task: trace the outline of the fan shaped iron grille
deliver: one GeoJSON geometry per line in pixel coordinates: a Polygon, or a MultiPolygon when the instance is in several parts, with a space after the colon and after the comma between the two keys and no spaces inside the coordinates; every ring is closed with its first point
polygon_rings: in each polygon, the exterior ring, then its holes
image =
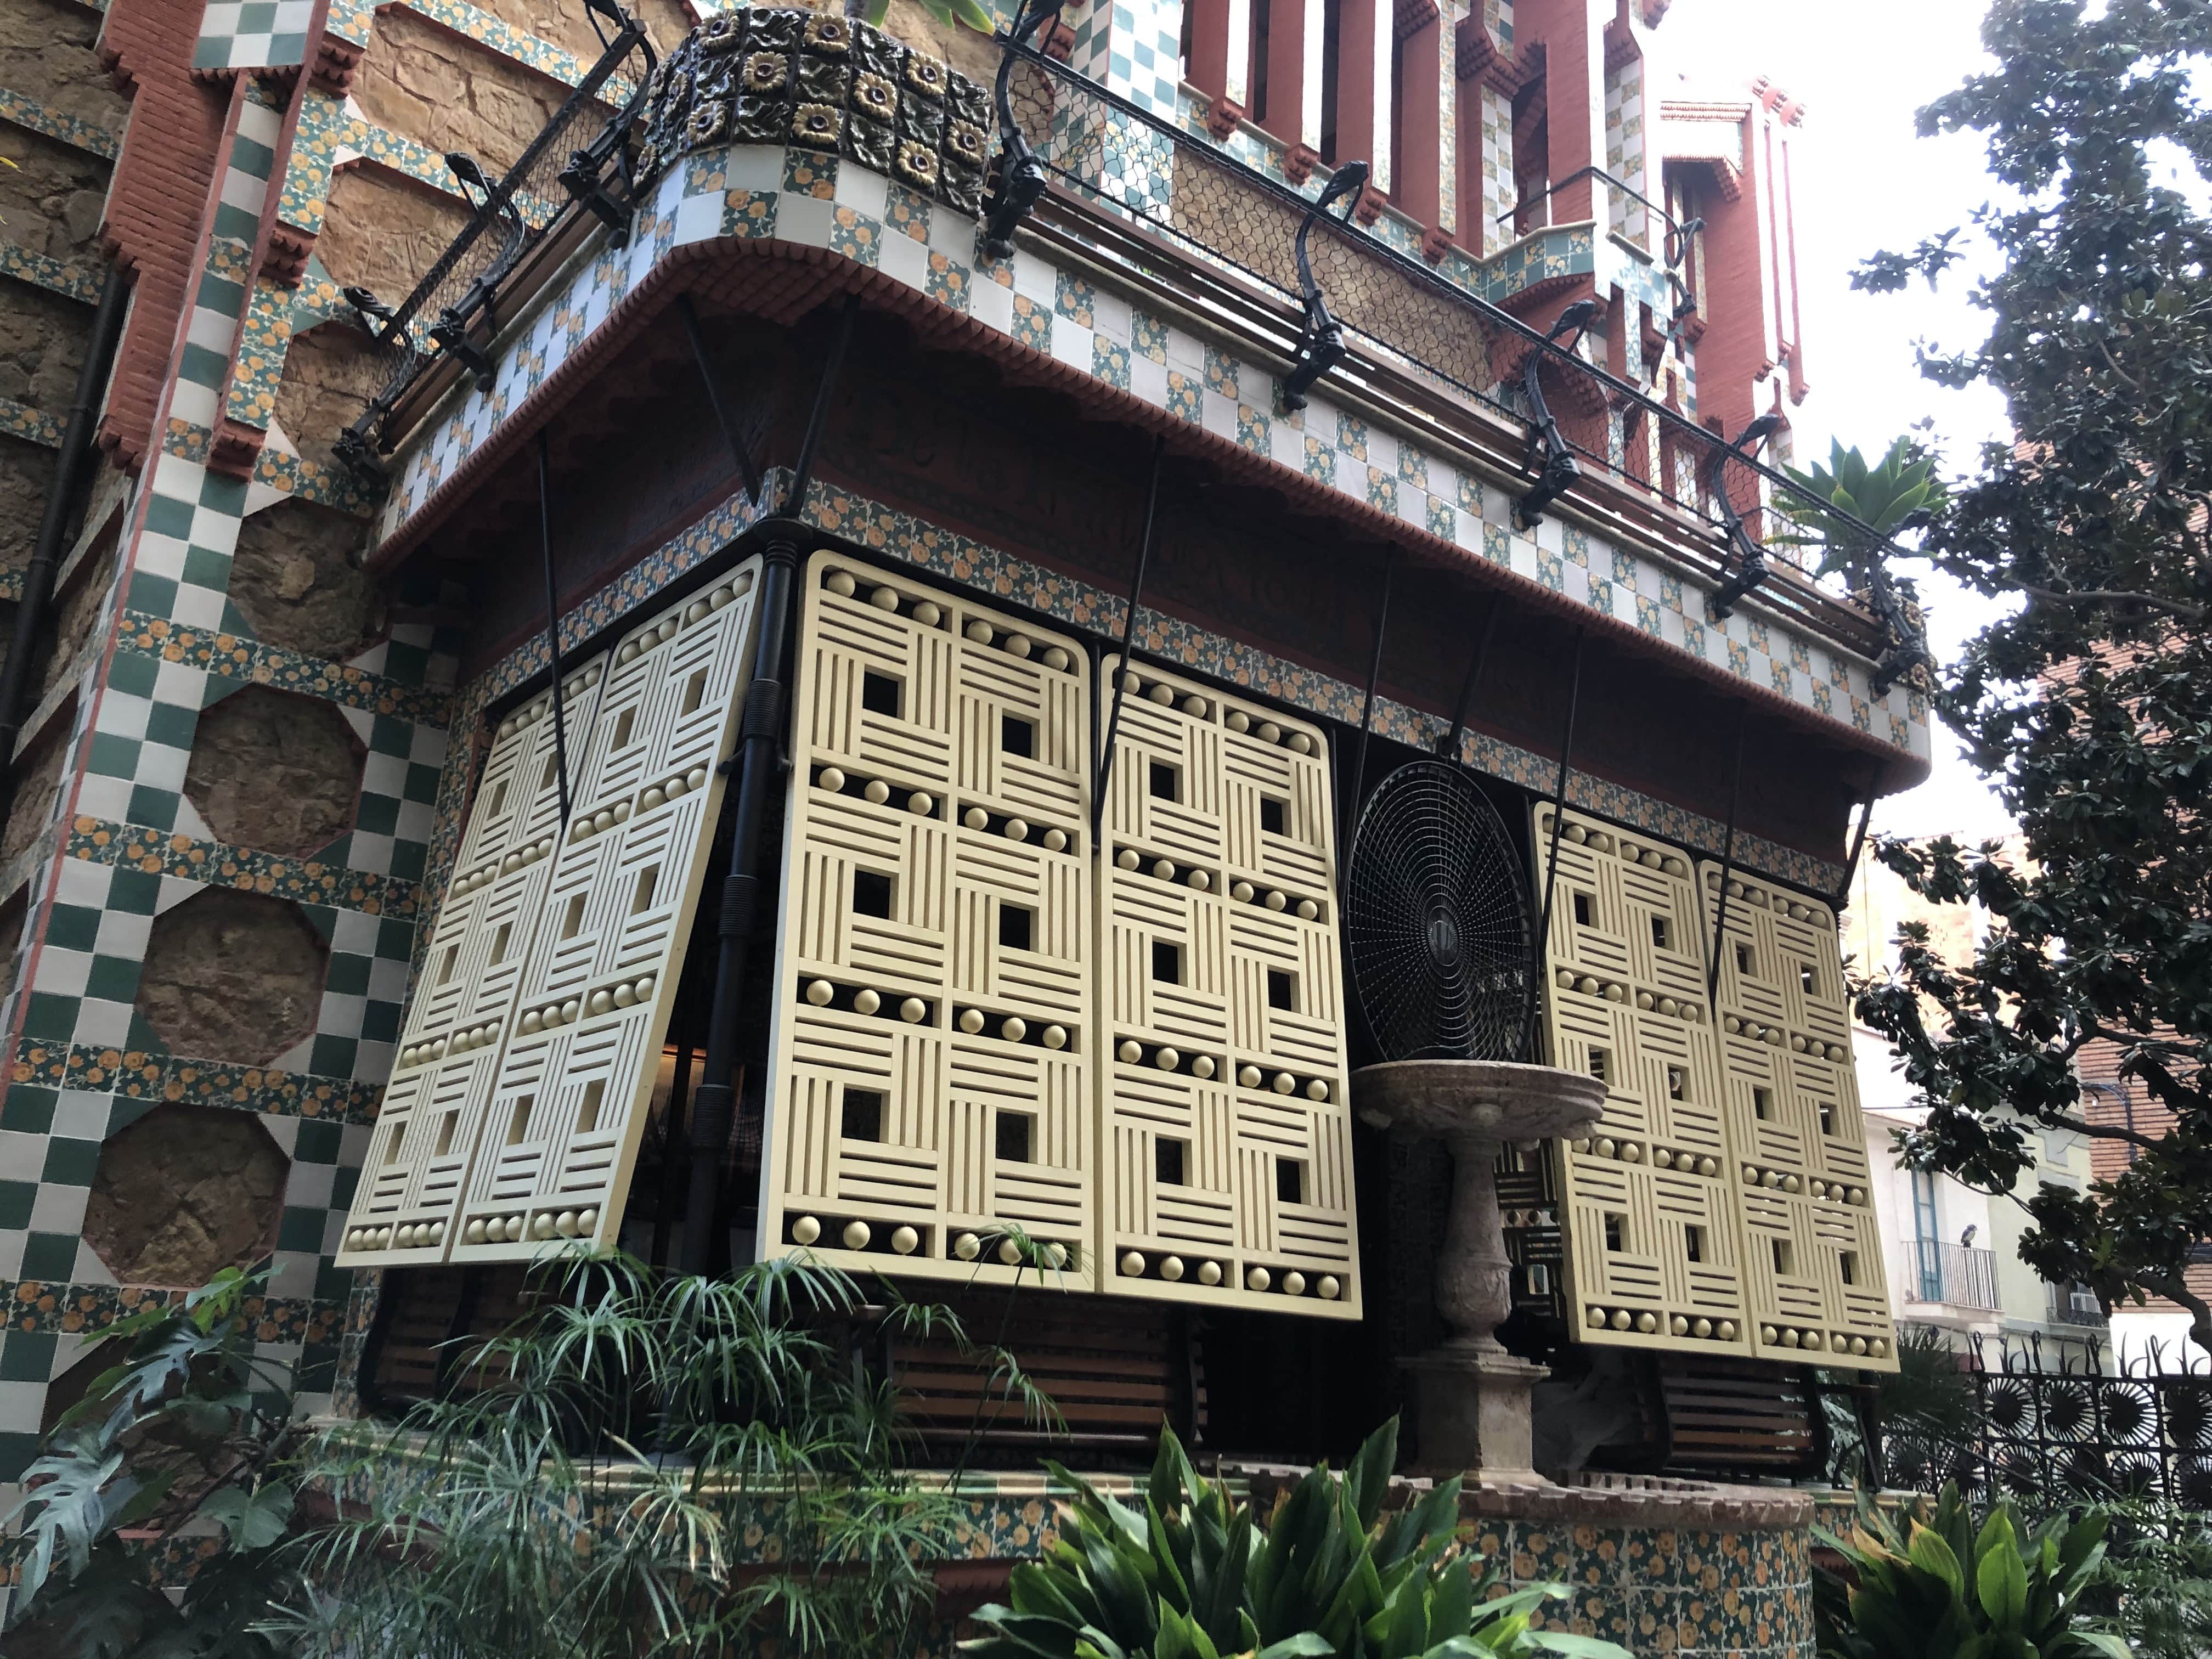
{"type": "Polygon", "coordinates": [[[1534,926],[1520,860],[1502,820],[1475,786],[1455,767],[1419,761],[1393,772],[1369,796],[1358,823],[1346,893],[1345,925],[1354,984],[1375,1041],[1386,1059],[1452,1058],[1504,1060],[1521,1059],[1536,985],[1534,926]]]}

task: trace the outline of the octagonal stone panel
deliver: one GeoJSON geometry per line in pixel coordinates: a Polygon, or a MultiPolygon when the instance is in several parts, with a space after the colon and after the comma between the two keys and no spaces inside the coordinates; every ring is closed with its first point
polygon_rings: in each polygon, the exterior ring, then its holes
{"type": "Polygon", "coordinates": [[[384,606],[379,586],[353,562],[365,538],[362,520],[293,497],[247,517],[241,526],[231,569],[228,594],[261,641],[329,661],[343,662],[359,654],[384,631],[384,606]]]}
{"type": "Polygon", "coordinates": [[[366,752],[337,708],[319,699],[253,684],[228,696],[200,714],[185,783],[185,793],[218,838],[235,845],[294,855],[319,853],[354,825],[366,752]]]}
{"type": "Polygon", "coordinates": [[[247,1265],[274,1248],[281,1217],[289,1162],[254,1114],[244,1110],[165,1103],[104,1143],[87,1209],[83,1236],[124,1285],[198,1287],[223,1267],[247,1265]]]}
{"type": "Polygon", "coordinates": [[[227,889],[207,888],[155,919],[135,1005],[173,1054],[247,1065],[265,1064],[314,1033],[327,971],[327,948],[299,905],[289,900],[227,889]]]}

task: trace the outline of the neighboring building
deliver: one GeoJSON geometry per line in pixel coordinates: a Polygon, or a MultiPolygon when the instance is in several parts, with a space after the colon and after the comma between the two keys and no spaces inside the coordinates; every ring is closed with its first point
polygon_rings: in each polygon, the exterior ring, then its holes
{"type": "MultiPolygon", "coordinates": [[[[1644,1389],[1626,1448],[1648,1468],[1805,1472],[1807,1366],[1890,1368],[1893,1332],[1832,913],[1854,803],[1926,775],[1925,702],[1869,678],[1886,641],[1871,617],[1792,565],[1745,558],[1768,480],[1720,451],[1802,394],[1786,161],[1802,115],[1776,87],[1658,107],[1663,2],[1192,0],[1072,7],[1012,77],[1013,121],[1046,161],[1029,211],[991,212],[998,47],[895,4],[883,33],[831,9],[641,8],[661,56],[554,0],[110,0],[97,26],[69,0],[23,0],[56,24],[0,107],[10,151],[84,180],[116,157],[100,230],[133,291],[58,547],[61,647],[27,687],[0,898],[9,1085],[0,1115],[0,1480],[16,1475],[118,1310],[264,1254],[274,1260],[265,1340],[316,1410],[387,1410],[440,1377],[440,1341],[511,1308],[524,1261],[566,1237],[716,1263],[799,1248],[948,1297],[1008,1282],[1017,1226],[1062,1266],[1081,1310],[1027,1304],[1010,1340],[1103,1371],[1068,1395],[1074,1461],[1127,1461],[1164,1413],[1217,1454],[1306,1460],[1342,1449],[1400,1401],[1400,1367],[1439,1338],[1431,1288],[1446,1163],[1360,1123],[1352,1073],[1377,1053],[1340,963],[1345,842],[1378,779],[1451,743],[1524,873],[1558,851],[1540,972],[1548,1054],[1608,1083],[1602,1132],[1519,1169],[1507,1201],[1518,1351],[1567,1379],[1617,1362],[1644,1389]],[[1305,328],[1294,241],[1325,186],[1374,170],[1309,248],[1346,353],[1305,328]],[[1670,1437],[1665,1413],[1710,1388],[1775,1407],[1670,1437]],[[1128,696],[1115,659],[1140,572],[1128,696]]],[[[5,307],[81,339],[95,270],[82,186],[6,200],[5,307]]],[[[64,434],[45,368],[4,443],[51,475],[64,434]]],[[[1419,936],[1443,972],[1462,935],[1441,921],[1419,936]]]]}
{"type": "MultiPolygon", "coordinates": [[[[1895,1161],[1893,1137],[1917,1126],[1926,1115],[1884,1038],[1861,1026],[1855,1044],[1860,1093],[1893,1307],[1899,1325],[1921,1325],[1942,1331],[1964,1353],[1978,1344],[1991,1365],[2008,1349],[2021,1356],[2038,1354],[2051,1368],[2113,1362],[2114,1334],[2095,1295],[2083,1287],[2051,1285],[2019,1258],[2017,1245],[2029,1219],[2021,1202],[2045,1182],[2083,1192],[2093,1178],[2093,1138],[2064,1131],[2035,1130],[2030,1135],[2037,1162],[2017,1182],[2011,1198],[1994,1198],[1945,1175],[1899,1169],[1895,1161]]],[[[1977,907],[1930,905],[1918,899],[1893,872],[1869,860],[1856,872],[1844,927],[1846,950],[1862,973],[1893,959],[1897,927],[1908,921],[1926,924],[1933,946],[1953,961],[1971,957],[1986,919],[1977,907]]]]}

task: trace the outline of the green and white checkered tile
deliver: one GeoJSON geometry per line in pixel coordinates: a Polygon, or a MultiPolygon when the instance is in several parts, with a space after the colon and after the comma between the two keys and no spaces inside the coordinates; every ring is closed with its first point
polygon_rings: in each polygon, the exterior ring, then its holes
{"type": "Polygon", "coordinates": [[[314,0],[208,0],[193,53],[192,66],[197,70],[239,70],[300,66],[307,61],[310,27],[315,9],[314,0]]]}

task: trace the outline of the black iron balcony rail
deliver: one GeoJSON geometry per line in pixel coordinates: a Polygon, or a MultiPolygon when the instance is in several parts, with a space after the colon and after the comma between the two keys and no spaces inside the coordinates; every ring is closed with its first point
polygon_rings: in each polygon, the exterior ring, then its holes
{"type": "MultiPolygon", "coordinates": [[[[1547,382],[1587,409],[1610,408],[1624,415],[1631,449],[1649,421],[1666,437],[1657,468],[1624,464],[1572,430],[1564,434],[1565,452],[1584,463],[1577,472],[1632,485],[1710,527],[1712,552],[1735,576],[1747,575],[1740,550],[1753,526],[1717,499],[1719,489],[1760,506],[1787,497],[1860,532],[1867,546],[1899,550],[1886,538],[1807,491],[1737,434],[1715,434],[1639,386],[1595,365],[1565,343],[1464,288],[1426,262],[1335,214],[1314,214],[1315,198],[1030,46],[1021,27],[999,37],[1014,72],[1002,80],[1001,127],[1026,179],[1037,173],[1110,216],[1134,221],[1177,246],[1280,294],[1287,317],[1304,318],[1312,310],[1295,260],[1302,228],[1311,222],[1306,251],[1331,319],[1352,336],[1353,359],[1408,367],[1461,398],[1525,423],[1541,424],[1547,411],[1526,406],[1525,374],[1501,381],[1490,365],[1498,349],[1540,356],[1547,382]],[[1688,489],[1678,489],[1668,451],[1687,458],[1688,489]]],[[[1668,219],[1670,245],[1694,230],[1652,207],[1668,219]]],[[[994,215],[994,233],[1004,240],[1012,215],[994,215]]],[[[1784,602],[1802,609],[1808,593],[1784,602]]]]}
{"type": "MultiPolygon", "coordinates": [[[[1010,76],[1003,76],[998,189],[983,210],[999,241],[1042,195],[1040,177],[1108,217],[1139,224],[1176,249],[1280,295],[1286,322],[1309,319],[1316,299],[1346,344],[1350,365],[1403,372],[1545,435],[1543,477],[1602,477],[1644,494],[1711,532],[1705,551],[1746,586],[1762,574],[1742,552],[1751,529],[1730,502],[1794,498],[1860,532],[1868,547],[1890,546],[1883,538],[1808,493],[1741,440],[1710,431],[1635,385],[1577,356],[1565,330],[1548,335],[1459,285],[1423,260],[1334,214],[1315,214],[1313,198],[1027,45],[1001,34],[1010,76]],[[1628,453],[1647,453],[1646,422],[1666,437],[1657,467],[1614,459],[1603,436],[1606,410],[1622,416],[1628,453]],[[1492,367],[1500,352],[1528,358],[1527,371],[1502,378],[1492,367]],[[1565,422],[1548,421],[1544,398],[1571,410],[1565,422]],[[1303,228],[1311,282],[1297,268],[1303,228]]],[[[465,155],[447,157],[476,211],[453,242],[397,307],[362,289],[347,290],[386,367],[381,391],[336,446],[338,455],[374,495],[389,484],[383,459],[459,373],[488,387],[495,338],[553,267],[602,225],[617,245],[626,240],[639,195],[670,158],[641,154],[656,58],[641,24],[613,0],[586,0],[606,46],[600,58],[513,167],[496,180],[465,155]],[[619,69],[642,52],[631,96],[617,108],[600,96],[619,69]]],[[[1865,629],[1863,613],[1836,597],[1796,580],[1765,595],[1825,630],[1865,629]]],[[[1049,11],[1024,13],[1032,27],[1049,11]]]]}
{"type": "Polygon", "coordinates": [[[474,157],[458,151],[445,159],[474,210],[467,224],[402,302],[390,307],[367,289],[348,289],[344,295],[375,341],[375,356],[385,368],[382,388],[364,413],[335,441],[335,453],[373,493],[388,483],[382,457],[405,428],[413,392],[435,367],[452,362],[489,391],[492,369],[490,348],[502,325],[501,291],[530,258],[594,222],[607,227],[618,246],[629,235],[638,182],[634,136],[656,58],[641,22],[610,0],[588,0],[587,9],[605,46],[599,59],[506,174],[494,180],[474,157]],[[629,60],[641,54],[644,70],[629,77],[635,88],[618,108],[600,96],[629,60]]]}

